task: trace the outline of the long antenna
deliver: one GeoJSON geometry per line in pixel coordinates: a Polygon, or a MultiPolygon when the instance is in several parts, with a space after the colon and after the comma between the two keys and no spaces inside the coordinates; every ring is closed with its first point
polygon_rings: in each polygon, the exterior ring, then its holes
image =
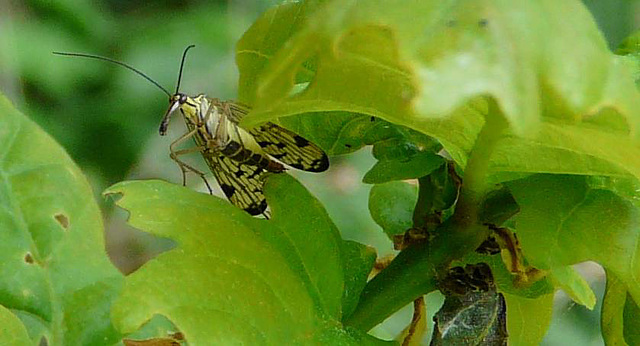
{"type": "Polygon", "coordinates": [[[179,72],[177,83],[176,90],[175,94],[177,94],[179,91],[181,80],[183,69],[183,68],[188,50],[196,46],[194,45],[190,45],[184,50],[183,54],[180,67],[179,72]]]}
{"type": "MultiPolygon", "coordinates": [[[[124,67],[136,73],[152,83],[159,88],[166,94],[170,97],[172,96],[167,90],[158,83],[142,72],[135,68],[125,63],[105,57],[94,55],[79,53],[52,52],[56,55],[67,56],[82,57],[95,59],[110,62],[124,67]]],[[[182,72],[182,64],[180,70],[180,76],[182,72]]],[[[192,47],[194,46],[188,46],[187,50],[192,47]]],[[[184,64],[184,54],[182,62],[184,64]]],[[[180,81],[179,79],[178,86],[179,86],[180,81]]],[[[184,53],[186,55],[186,49],[184,53]]]]}

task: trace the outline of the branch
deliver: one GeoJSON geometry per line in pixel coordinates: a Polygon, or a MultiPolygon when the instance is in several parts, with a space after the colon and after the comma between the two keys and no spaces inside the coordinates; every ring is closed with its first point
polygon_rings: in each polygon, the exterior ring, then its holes
{"type": "Polygon", "coordinates": [[[427,243],[413,245],[400,253],[388,267],[368,282],[362,293],[356,310],[344,320],[344,325],[367,331],[407,304],[437,288],[437,274],[441,269],[446,269],[451,261],[458,259],[477,248],[489,235],[489,229],[478,221],[478,215],[484,196],[492,189],[486,180],[491,154],[494,150],[502,132],[508,125],[496,107],[492,104],[483,127],[471,152],[463,178],[463,183],[454,215],[436,229],[437,236],[427,243]]]}

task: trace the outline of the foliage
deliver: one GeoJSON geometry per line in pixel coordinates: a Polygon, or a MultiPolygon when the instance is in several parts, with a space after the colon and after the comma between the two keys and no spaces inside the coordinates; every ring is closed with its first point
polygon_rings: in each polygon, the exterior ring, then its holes
{"type": "Polygon", "coordinates": [[[7,310],[3,310],[3,321],[9,321],[17,317],[21,319],[32,340],[48,339],[52,344],[80,344],[117,341],[120,335],[113,327],[109,318],[110,302],[117,294],[122,282],[122,276],[109,262],[104,252],[102,219],[88,184],[80,171],[60,146],[32,122],[18,113],[3,96],[0,100],[0,118],[3,125],[0,134],[3,143],[1,168],[3,179],[0,201],[3,210],[2,225],[2,255],[0,301],[7,310]]]}
{"type": "MultiPolygon", "coordinates": [[[[113,344],[124,338],[166,337],[168,331],[180,330],[187,343],[312,344],[394,344],[366,333],[404,306],[429,293],[440,290],[447,298],[436,319],[455,321],[466,304],[488,303],[489,323],[456,335],[457,340],[483,340],[486,331],[507,329],[510,345],[540,344],[552,319],[553,293],[560,289],[577,303],[593,309],[597,299],[586,281],[571,265],[592,260],[605,267],[608,283],[602,311],[603,338],[610,344],[636,344],[640,294],[640,242],[639,155],[640,95],[637,89],[640,72],[638,35],[629,37],[614,55],[584,5],[577,0],[505,1],[306,1],[275,6],[258,18],[237,44],[236,59],[240,71],[238,99],[255,107],[242,123],[246,127],[275,120],[323,147],[331,155],[347,154],[370,144],[377,162],[364,176],[363,183],[372,184],[368,205],[372,218],[401,250],[383,270],[369,280],[376,253],[364,244],[344,240],[322,203],[288,174],[268,179],[265,192],[272,210],[271,220],[252,218],[224,200],[160,181],[123,181],[105,191],[130,213],[129,224],[146,232],[173,240],[176,245],[125,278],[114,269],[103,249],[101,216],[84,176],[59,145],[2,97],[0,103],[1,169],[0,201],[3,205],[0,299],[1,337],[15,344],[36,343],[43,337],[51,344],[113,344]],[[464,271],[481,266],[491,274],[464,271]]],[[[407,332],[397,341],[401,342],[425,331],[407,332]]],[[[70,23],[82,29],[88,23],[79,21],[70,23]]],[[[92,102],[106,106],[102,97],[92,102]]],[[[122,117],[134,109],[122,109],[122,117]]]]}
{"type": "Polygon", "coordinates": [[[164,315],[179,325],[189,341],[196,344],[209,342],[220,343],[279,344],[290,342],[297,344],[318,343],[329,335],[339,343],[352,344],[355,337],[338,327],[344,305],[352,305],[357,296],[342,294],[356,289],[345,284],[358,285],[365,280],[369,270],[360,270],[367,258],[360,255],[362,245],[347,251],[352,246],[341,240],[337,231],[318,202],[290,177],[282,176],[270,180],[266,190],[267,197],[289,194],[288,200],[279,199],[272,204],[273,218],[269,221],[253,218],[224,201],[161,182],[125,182],[109,188],[108,194],[124,194],[118,205],[132,211],[130,221],[134,226],[177,240],[177,248],[160,256],[129,277],[126,286],[113,311],[114,322],[125,332],[135,331],[156,313],[164,315]],[[167,205],[167,200],[183,201],[167,205]],[[357,280],[346,280],[346,273],[357,280]],[[306,205],[305,209],[298,209],[296,205],[306,205]]]}

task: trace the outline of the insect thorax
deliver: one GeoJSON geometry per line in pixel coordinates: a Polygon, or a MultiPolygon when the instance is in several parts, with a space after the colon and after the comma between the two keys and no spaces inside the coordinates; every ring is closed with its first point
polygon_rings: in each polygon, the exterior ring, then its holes
{"type": "Polygon", "coordinates": [[[187,97],[187,102],[183,103],[180,107],[185,118],[186,124],[190,131],[198,128],[198,132],[195,137],[199,145],[214,145],[219,149],[223,150],[228,147],[241,147],[261,156],[266,156],[266,155],[255,139],[249,132],[238,126],[238,124],[231,120],[227,103],[215,99],[211,99],[202,94],[195,97],[187,97]]]}

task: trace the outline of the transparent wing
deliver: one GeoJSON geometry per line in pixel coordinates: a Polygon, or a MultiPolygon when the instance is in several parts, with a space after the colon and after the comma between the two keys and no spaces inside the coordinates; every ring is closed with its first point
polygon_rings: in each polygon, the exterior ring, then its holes
{"type": "Polygon", "coordinates": [[[244,210],[252,215],[264,214],[267,207],[267,203],[263,193],[264,179],[268,173],[258,166],[242,164],[227,157],[213,154],[204,156],[219,185],[231,203],[244,210]]]}
{"type": "Polygon", "coordinates": [[[253,135],[257,142],[265,152],[284,163],[298,169],[311,172],[321,172],[327,170],[329,166],[329,161],[327,155],[321,148],[295,133],[273,123],[269,122],[252,129],[248,132],[253,135]]]}
{"type": "Polygon", "coordinates": [[[227,101],[221,101],[217,99],[211,99],[211,102],[222,110],[228,118],[231,121],[237,125],[246,114],[250,111],[250,107],[237,102],[227,101]]]}

